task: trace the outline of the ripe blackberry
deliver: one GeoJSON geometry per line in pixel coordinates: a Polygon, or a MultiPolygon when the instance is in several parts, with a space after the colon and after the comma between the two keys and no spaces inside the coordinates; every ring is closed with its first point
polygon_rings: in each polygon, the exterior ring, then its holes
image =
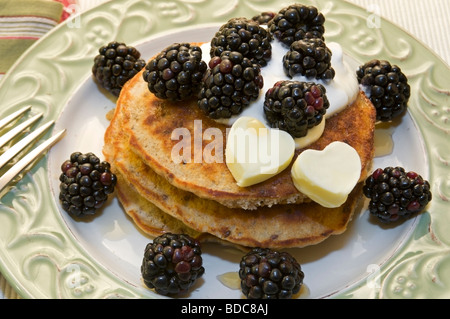
{"type": "Polygon", "coordinates": [[[268,11],[266,11],[252,17],[252,21],[254,21],[258,23],[260,25],[266,25],[275,17],[276,13],[274,12],[268,11]]]}
{"type": "Polygon", "coordinates": [[[239,52],[245,57],[251,60],[252,63],[258,64],[261,66],[265,66],[270,59],[272,54],[272,49],[271,45],[272,35],[264,28],[260,26],[257,22],[244,18],[234,18],[229,20],[226,24],[222,25],[211,41],[211,47],[210,54],[211,58],[216,56],[220,57],[224,51],[235,51],[239,52]]]}
{"type": "Polygon", "coordinates": [[[264,112],[268,122],[271,127],[280,129],[290,133],[294,138],[306,136],[308,130],[320,123],[329,106],[329,102],[326,93],[325,87],[320,84],[310,82],[290,81],[279,81],[271,88],[266,93],[264,104],[264,112]]]}
{"type": "Polygon", "coordinates": [[[279,252],[266,248],[254,248],[241,259],[240,265],[239,276],[241,280],[241,289],[245,296],[250,299],[289,299],[295,294],[299,292],[303,283],[304,275],[299,264],[293,256],[286,252],[279,252]]]}
{"type": "Polygon", "coordinates": [[[145,60],[140,59],[141,54],[137,49],[128,45],[114,41],[103,46],[99,49],[99,53],[94,59],[94,64],[92,68],[92,72],[95,78],[99,83],[103,87],[114,95],[119,96],[121,89],[126,82],[137,74],[146,64],[145,60]]]}
{"type": "Polygon", "coordinates": [[[60,193],[59,197],[63,209],[72,215],[77,216],[92,215],[104,204],[107,199],[109,194],[113,193],[117,180],[117,176],[110,171],[110,164],[105,161],[101,162],[99,158],[93,153],[82,154],[81,152],[75,152],[70,155],[70,159],[63,162],[61,166],[60,183],[60,193]]]}
{"type": "Polygon", "coordinates": [[[331,61],[332,53],[323,40],[316,38],[309,39],[305,39],[293,42],[290,47],[289,51],[283,56],[283,65],[285,73],[292,78],[296,75],[300,74],[308,78],[321,79],[327,81],[333,79],[335,75],[335,72],[331,65],[331,61]]]}
{"type": "Polygon", "coordinates": [[[224,51],[221,56],[212,58],[209,64],[210,69],[206,73],[202,88],[198,97],[198,106],[210,117],[214,119],[225,118],[229,118],[233,115],[240,114],[243,109],[252,101],[258,98],[259,93],[263,86],[263,79],[260,73],[260,69],[258,65],[254,64],[240,53],[235,51],[224,51]]]}
{"type": "Polygon", "coordinates": [[[202,59],[202,49],[198,46],[192,46],[188,43],[174,43],[163,50],[154,58],[149,61],[143,74],[143,78],[148,84],[149,90],[159,98],[174,101],[184,100],[194,95],[198,95],[203,77],[207,69],[207,65],[202,59]]]}
{"type": "Polygon", "coordinates": [[[376,119],[384,122],[389,121],[400,115],[407,108],[407,104],[410,97],[410,88],[407,78],[398,66],[392,64],[388,61],[374,59],[360,66],[356,72],[359,83],[363,86],[364,90],[376,109],[376,119]]]}
{"type": "Polygon", "coordinates": [[[363,189],[364,195],[370,199],[369,208],[370,213],[385,223],[396,221],[400,217],[408,217],[421,211],[432,199],[429,182],[425,180],[415,172],[406,172],[404,168],[400,167],[387,167],[383,169],[377,168],[366,180],[363,189]]]}
{"type": "Polygon", "coordinates": [[[280,10],[268,24],[268,29],[274,36],[276,38],[289,47],[294,42],[306,38],[322,38],[325,31],[324,25],[325,19],[324,15],[318,11],[316,7],[299,4],[294,4],[280,10]]]}
{"type": "Polygon", "coordinates": [[[141,272],[145,285],[152,289],[154,288],[157,293],[165,295],[170,294],[176,294],[188,290],[204,273],[204,271],[201,248],[199,243],[188,235],[178,234],[166,233],[155,238],[152,243],[147,244],[141,266],[141,272]]]}

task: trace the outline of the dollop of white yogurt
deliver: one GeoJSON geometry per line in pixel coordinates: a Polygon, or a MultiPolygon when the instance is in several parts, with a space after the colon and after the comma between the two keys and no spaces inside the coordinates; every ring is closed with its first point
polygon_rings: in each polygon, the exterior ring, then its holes
{"type": "MultiPolygon", "coordinates": [[[[260,92],[259,97],[243,110],[241,114],[233,116],[227,119],[219,119],[216,121],[230,126],[240,117],[245,116],[252,117],[257,119],[269,127],[263,108],[266,91],[270,88],[277,82],[283,80],[293,80],[307,82],[313,82],[321,84],[326,88],[326,94],[330,104],[328,109],[321,124],[309,130],[307,136],[300,138],[295,138],[296,148],[301,148],[305,147],[319,139],[323,132],[325,126],[324,122],[328,118],[343,110],[355,100],[360,89],[354,68],[355,62],[350,56],[344,54],[341,44],[334,42],[327,43],[328,48],[331,50],[332,54],[331,64],[335,71],[335,78],[329,81],[309,79],[301,75],[297,75],[291,78],[286,75],[283,66],[283,57],[289,49],[276,39],[272,40],[272,55],[271,59],[266,66],[261,67],[261,74],[264,81],[264,85],[260,92]]],[[[210,47],[209,41],[201,46],[205,62],[210,62],[204,57],[209,56],[210,47]]]]}

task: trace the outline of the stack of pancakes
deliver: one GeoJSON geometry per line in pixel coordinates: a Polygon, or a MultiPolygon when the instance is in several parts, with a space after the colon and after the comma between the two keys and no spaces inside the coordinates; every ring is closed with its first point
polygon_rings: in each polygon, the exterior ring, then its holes
{"type": "MultiPolygon", "coordinates": [[[[175,103],[159,99],[149,91],[141,71],[122,88],[110,125],[105,133],[104,156],[118,177],[117,195],[125,211],[142,231],[153,237],[166,232],[185,233],[202,241],[218,241],[246,247],[264,247],[277,248],[300,247],[319,243],[333,234],[339,234],[345,231],[361,197],[362,182],[370,169],[374,152],[374,137],[375,111],[372,104],[361,91],[355,102],[327,120],[324,133],[320,139],[307,148],[320,150],[333,141],[343,141],[354,147],[360,156],[362,165],[360,181],[343,205],[337,208],[325,208],[310,200],[296,189],[291,178],[291,165],[279,174],[262,183],[244,188],[238,186],[226,165],[224,156],[227,127],[205,116],[197,106],[197,99],[175,103]],[[223,161],[196,160],[195,154],[209,155],[211,150],[204,150],[212,142],[204,138],[200,144],[194,138],[202,137],[207,128],[219,128],[223,134],[223,154],[214,154],[214,158],[222,157],[223,161]],[[179,163],[172,159],[172,151],[180,139],[172,137],[172,133],[179,128],[190,130],[192,158],[179,163]],[[195,120],[201,120],[201,133],[195,125],[195,120]],[[196,145],[203,149],[194,149],[196,145]]],[[[303,149],[298,149],[291,164],[303,149]]],[[[220,148],[215,148],[215,152],[220,152],[220,148]]]]}

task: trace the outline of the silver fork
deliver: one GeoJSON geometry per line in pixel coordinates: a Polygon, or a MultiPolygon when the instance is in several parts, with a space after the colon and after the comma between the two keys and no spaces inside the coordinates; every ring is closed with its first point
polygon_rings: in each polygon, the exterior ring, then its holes
{"type": "MultiPolygon", "coordinates": [[[[11,128],[0,137],[0,150],[10,142],[14,144],[0,156],[0,170],[18,155],[22,151],[33,142],[37,141],[43,133],[47,131],[54,123],[54,121],[47,122],[31,132],[25,135],[18,141],[14,143],[14,138],[18,137],[25,132],[44,115],[39,113],[20,123],[11,128]]],[[[58,141],[65,132],[65,128],[55,134],[44,142],[34,148],[22,157],[5,172],[0,178],[0,198],[3,191],[11,182],[16,176],[26,168],[35,160],[58,141]]],[[[19,119],[31,110],[31,106],[26,106],[0,120],[0,131],[4,130],[13,121],[19,122],[19,119]]]]}

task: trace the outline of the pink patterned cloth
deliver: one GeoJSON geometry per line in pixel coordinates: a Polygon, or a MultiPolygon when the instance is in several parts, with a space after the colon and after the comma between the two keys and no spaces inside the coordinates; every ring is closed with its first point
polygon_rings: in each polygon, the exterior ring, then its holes
{"type": "Polygon", "coordinates": [[[54,1],[62,3],[64,7],[63,12],[61,16],[61,22],[67,19],[73,12],[71,9],[71,6],[77,4],[77,1],[75,0],[52,0],[54,1]]]}

